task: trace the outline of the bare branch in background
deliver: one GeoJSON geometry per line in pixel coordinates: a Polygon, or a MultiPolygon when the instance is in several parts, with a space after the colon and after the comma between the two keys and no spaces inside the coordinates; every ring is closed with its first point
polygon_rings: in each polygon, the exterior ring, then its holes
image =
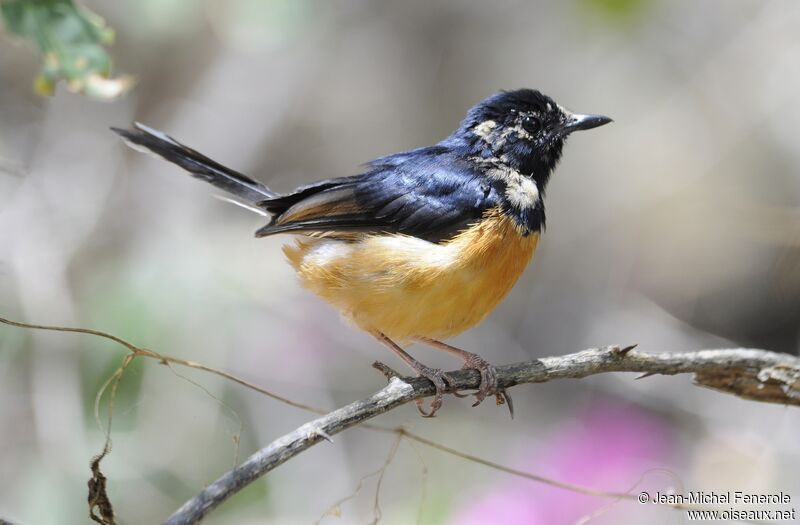
{"type": "MultiPolygon", "coordinates": [[[[576,353],[497,367],[498,386],[506,388],[525,383],[539,383],[557,379],[577,379],[605,372],[638,372],[647,375],[669,375],[693,373],[695,381],[700,385],[756,401],[800,405],[800,359],[791,355],[753,349],[727,349],[672,353],[650,354],[616,346],[590,349],[576,353]]],[[[387,386],[367,398],[355,402],[309,422],[281,437],[252,455],[242,464],[224,475],[187,502],[166,521],[166,525],[183,525],[196,523],[211,510],[260,477],[307,449],[331,436],[411,401],[434,394],[434,386],[428,379],[392,377],[387,386]]],[[[447,392],[479,388],[480,376],[476,370],[459,370],[448,374],[452,379],[447,392]]],[[[630,499],[628,494],[615,493],[555,483],[563,488],[603,497],[618,499],[630,499]]]]}
{"type": "MultiPolygon", "coordinates": [[[[96,394],[94,410],[98,428],[105,428],[105,442],[102,452],[92,459],[90,465],[92,476],[88,482],[89,492],[88,496],[89,516],[95,522],[110,525],[115,524],[113,507],[106,493],[106,478],[100,469],[100,462],[111,452],[111,426],[113,418],[113,405],[117,389],[128,366],[138,357],[154,359],[161,364],[168,366],[175,364],[211,373],[232,381],[290,406],[315,413],[324,414],[323,410],[299,403],[273,393],[232,374],[203,364],[160,354],[151,350],[140,347],[131,342],[110,333],[86,328],[34,324],[0,318],[0,323],[16,327],[36,330],[62,332],[90,335],[112,341],[126,348],[130,352],[123,358],[122,363],[108,379],[96,394]],[[101,423],[100,412],[100,402],[104,393],[110,386],[111,392],[107,407],[107,421],[105,426],[101,423]]],[[[197,383],[179,374],[173,370],[175,374],[200,388],[213,398],[229,409],[224,403],[197,383]]],[[[235,441],[238,455],[238,437],[235,441]]],[[[4,525],[1,519],[0,525],[4,525]]]]}
{"type": "MultiPolygon", "coordinates": [[[[757,401],[800,405],[800,359],[792,355],[753,349],[702,350],[693,352],[653,354],[632,351],[636,345],[623,347],[615,346],[591,349],[572,354],[498,367],[498,385],[505,388],[519,384],[543,382],[555,379],[581,378],[604,372],[641,372],[640,377],[693,373],[698,384],[757,401]]],[[[294,407],[324,415],[275,441],[250,457],[245,463],[229,472],[185,504],[168,520],[168,524],[195,524],[208,512],[253,481],[304,450],[323,440],[331,441],[331,435],[413,400],[433,394],[433,386],[427,379],[401,378],[398,373],[382,363],[372,365],[387,377],[389,385],[367,398],[327,414],[321,409],[301,404],[273,393],[226,372],[194,362],[162,355],[105,332],[89,329],[31,324],[0,318],[0,323],[30,329],[86,334],[111,340],[130,350],[121,366],[98,393],[98,399],[107,386],[113,383],[112,390],[118,383],[126,366],[136,357],[152,358],[163,364],[177,364],[213,373],[294,407]]],[[[363,422],[361,428],[393,434],[475,463],[522,478],[578,493],[620,501],[636,499],[631,493],[606,491],[567,483],[499,464],[446,446],[400,428],[386,428],[363,422]]],[[[450,373],[453,380],[448,392],[477,388],[480,378],[475,370],[462,370],[450,373]]],[[[677,503],[666,505],[675,509],[702,508],[677,503]]],[[[105,453],[110,445],[110,422],[111,410],[110,406],[105,453]]]]}

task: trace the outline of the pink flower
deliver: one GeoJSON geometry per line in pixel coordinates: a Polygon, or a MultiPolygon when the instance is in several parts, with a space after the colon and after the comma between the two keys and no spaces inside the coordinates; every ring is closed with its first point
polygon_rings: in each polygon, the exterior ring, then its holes
{"type": "MultiPolygon", "coordinates": [[[[555,480],[608,491],[628,492],[648,470],[663,466],[671,454],[672,440],[669,428],[663,421],[639,409],[623,405],[599,404],[591,407],[570,424],[553,432],[540,443],[529,444],[524,455],[514,467],[555,480]]],[[[508,481],[493,487],[486,493],[471,502],[450,521],[455,525],[549,525],[572,524],[614,500],[585,495],[544,484],[509,476],[508,481]]],[[[592,524],[612,523],[616,525],[642,522],[636,516],[647,510],[638,504],[625,502],[592,520],[592,524]]],[[[663,486],[663,478],[649,479],[645,478],[632,493],[636,494],[659,483],[663,486]]]]}

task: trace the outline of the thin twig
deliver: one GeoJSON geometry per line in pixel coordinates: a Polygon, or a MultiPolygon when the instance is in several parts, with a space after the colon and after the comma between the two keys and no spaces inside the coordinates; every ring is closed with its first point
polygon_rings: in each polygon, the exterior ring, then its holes
{"type": "Polygon", "coordinates": [[[422,455],[414,444],[415,443],[409,443],[410,447],[416,455],[421,467],[421,484],[420,482],[421,489],[420,500],[417,513],[417,518],[415,523],[418,525],[422,524],[422,517],[427,497],[428,469],[427,465],[422,455]]]}
{"type": "MultiPolygon", "coordinates": [[[[702,350],[693,352],[650,354],[632,351],[635,345],[622,348],[615,346],[591,349],[572,354],[498,367],[498,382],[501,389],[519,384],[543,382],[555,379],[578,378],[605,372],[641,372],[643,376],[693,373],[697,384],[749,399],[765,402],[800,405],[800,359],[791,355],[753,349],[702,350]]],[[[394,433],[463,459],[517,476],[575,492],[618,500],[631,498],[630,493],[617,493],[573,485],[504,466],[439,444],[400,428],[386,428],[362,422],[407,402],[433,394],[433,386],[427,379],[394,377],[385,388],[369,397],[325,415],[284,436],[250,457],[245,463],[229,472],[179,509],[166,523],[196,523],[208,512],[257,478],[323,439],[330,440],[330,435],[357,425],[368,430],[394,433]]],[[[80,333],[102,337],[119,343],[131,351],[124,364],[139,356],[157,359],[163,364],[173,363],[210,372],[252,389],[291,406],[322,415],[323,410],[296,402],[263,389],[231,374],[191,361],[169,357],[137,346],[119,337],[97,330],[30,324],[0,318],[0,323],[31,329],[80,333]]],[[[449,373],[453,380],[447,392],[477,388],[480,378],[475,370],[461,370],[449,373]]],[[[670,505],[676,509],[692,508],[685,505],[670,505]]],[[[115,373],[106,385],[118,377],[115,373]]]]}
{"type": "Polygon", "coordinates": [[[633,495],[629,497],[624,493],[600,490],[551,479],[524,471],[505,466],[452,448],[433,441],[411,432],[403,428],[391,429],[386,431],[398,433],[404,437],[454,456],[504,472],[526,479],[547,484],[559,488],[586,495],[598,497],[632,499],[633,495]]]}
{"type": "MultiPolygon", "coordinates": [[[[105,441],[102,451],[91,459],[90,466],[92,475],[88,482],[88,496],[89,516],[93,521],[106,525],[115,525],[114,510],[106,492],[106,478],[100,468],[100,462],[110,453],[112,446],[111,434],[113,414],[113,408],[117,390],[126,369],[138,356],[154,359],[160,363],[169,367],[176,375],[200,388],[207,394],[231,411],[239,421],[239,430],[234,437],[234,466],[238,461],[240,436],[243,424],[236,412],[198,383],[178,373],[170,365],[175,364],[209,372],[251,389],[288,405],[318,414],[324,414],[323,410],[296,402],[259,387],[230,373],[191,361],[163,355],[153,351],[136,345],[120,337],[103,331],[78,327],[70,327],[35,324],[0,318],[0,323],[15,327],[45,331],[64,332],[91,335],[112,341],[126,348],[130,352],[124,356],[122,363],[100,388],[95,397],[94,416],[98,426],[105,435],[105,441]],[[107,407],[107,423],[103,425],[100,415],[100,402],[105,392],[110,386],[111,390],[107,407]]],[[[321,431],[321,436],[330,441],[330,436],[321,431]]]]}
{"type": "Polygon", "coordinates": [[[369,525],[376,525],[380,520],[382,516],[382,511],[380,507],[380,495],[384,477],[388,468],[394,459],[402,439],[402,435],[398,434],[392,445],[392,447],[380,471],[376,485],[373,507],[373,520],[369,525]]]}
{"type": "MultiPolygon", "coordinates": [[[[651,354],[631,350],[621,354],[618,346],[591,349],[568,355],[497,367],[498,387],[507,388],[524,383],[536,383],[569,378],[575,379],[606,372],[649,372],[666,375],[693,373],[698,384],[747,398],[765,402],[800,405],[800,359],[792,355],[752,349],[701,350],[694,352],[651,354]]],[[[392,378],[388,385],[369,397],[336,410],[314,420],[283,436],[252,455],[241,465],[225,474],[187,502],[166,521],[167,525],[183,525],[196,523],[211,510],[253,481],[322,440],[321,434],[333,435],[416,399],[434,394],[434,386],[429,380],[421,378],[392,378]]],[[[565,489],[613,499],[630,499],[631,495],[581,487],[551,480],[489,462],[473,456],[471,460],[532,480],[546,482],[565,489]]],[[[448,373],[451,379],[447,392],[478,388],[480,378],[476,370],[460,370],[448,373]]],[[[463,457],[468,456],[402,430],[411,439],[463,457]]]]}
{"type": "Polygon", "coordinates": [[[193,361],[162,355],[154,351],[136,345],[122,338],[109,333],[98,330],[75,327],[69,327],[35,324],[10,320],[0,317],[0,323],[17,327],[47,331],[65,332],[91,335],[111,340],[125,347],[136,357],[145,357],[155,359],[165,365],[171,363],[192,368],[211,373],[232,381],[267,396],[290,406],[321,415],[326,412],[318,408],[294,401],[264,389],[230,373],[193,361]]]}

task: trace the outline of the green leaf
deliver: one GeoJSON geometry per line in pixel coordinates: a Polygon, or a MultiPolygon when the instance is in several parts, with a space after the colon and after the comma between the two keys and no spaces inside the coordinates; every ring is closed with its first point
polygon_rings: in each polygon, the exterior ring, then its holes
{"type": "Polygon", "coordinates": [[[113,43],[114,33],[99,16],[83,8],[77,7],[72,0],[0,0],[0,13],[8,31],[27,39],[39,50],[43,62],[40,73],[34,82],[34,90],[41,95],[52,95],[59,80],[63,80],[71,91],[85,93],[94,97],[107,100],[115,98],[129,89],[133,83],[132,77],[126,76],[111,78],[111,60],[104,47],[113,43]]]}

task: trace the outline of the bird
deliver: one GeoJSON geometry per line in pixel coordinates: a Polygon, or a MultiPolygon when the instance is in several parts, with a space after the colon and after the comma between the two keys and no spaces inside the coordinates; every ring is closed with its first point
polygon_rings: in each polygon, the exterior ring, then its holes
{"type": "Polygon", "coordinates": [[[566,138],[575,131],[595,128],[613,121],[608,116],[572,113],[538,90],[524,89],[499,91],[471,107],[454,132],[436,144],[387,155],[365,163],[358,174],[325,179],[279,194],[255,179],[227,167],[186,146],[162,132],[136,122],[128,129],[112,128],[128,145],[163,158],[229,194],[230,200],[269,218],[255,233],[256,237],[295,233],[295,239],[282,249],[302,285],[335,307],[350,324],[366,332],[402,359],[419,376],[432,381],[436,391],[428,409],[420,398],[416,406],[424,418],[436,415],[451,379],[444,371],[423,365],[404,349],[408,344],[421,343],[456,356],[481,375],[473,407],[491,395],[514,412],[509,395],[499,387],[495,368],[479,355],[442,342],[480,323],[508,294],[533,257],[545,223],[544,191],[561,155],[566,138]]]}

